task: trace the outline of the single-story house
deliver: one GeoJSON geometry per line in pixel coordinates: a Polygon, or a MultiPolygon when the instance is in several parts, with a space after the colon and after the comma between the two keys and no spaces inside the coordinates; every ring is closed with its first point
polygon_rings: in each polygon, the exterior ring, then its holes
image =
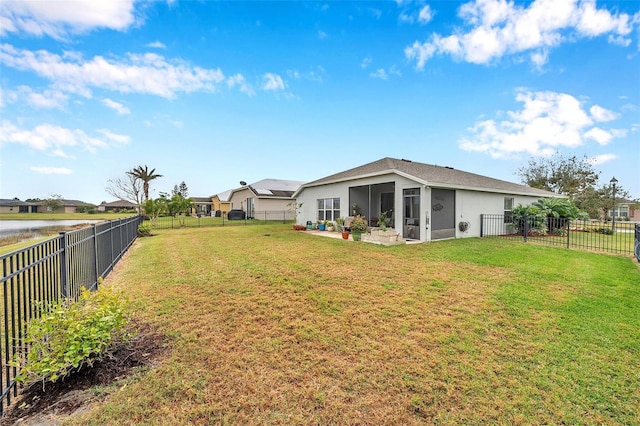
{"type": "Polygon", "coordinates": [[[134,210],[138,211],[138,205],[129,201],[125,200],[117,200],[112,202],[107,202],[109,203],[103,201],[100,205],[98,205],[96,210],[102,212],[106,212],[110,211],[117,212],[121,211],[134,210]]]}
{"type": "Polygon", "coordinates": [[[78,208],[81,207],[83,208],[94,207],[92,204],[77,200],[59,199],[60,207],[53,210],[49,207],[46,206],[45,201],[41,201],[36,203],[31,203],[37,207],[37,212],[46,213],[76,213],[78,208]]]}
{"type": "Polygon", "coordinates": [[[34,208],[33,203],[22,201],[18,199],[0,199],[0,213],[30,213],[38,211],[36,210],[31,210],[34,208]]]}
{"type": "Polygon", "coordinates": [[[226,215],[231,208],[231,203],[229,200],[232,190],[228,190],[221,193],[217,194],[212,197],[212,208],[214,212],[221,212],[222,215],[226,215]]]}
{"type": "Polygon", "coordinates": [[[190,197],[193,202],[193,207],[192,212],[200,216],[211,216],[212,209],[213,205],[213,197],[190,197]]]}
{"type": "Polygon", "coordinates": [[[263,179],[263,180],[247,185],[232,190],[229,196],[229,200],[231,209],[237,209],[245,211],[247,218],[256,218],[266,220],[275,220],[287,218],[292,218],[294,210],[292,207],[295,203],[293,195],[303,183],[299,181],[272,179],[263,179]]]}
{"type": "Polygon", "coordinates": [[[353,216],[360,214],[368,220],[371,227],[377,226],[378,218],[386,217],[387,226],[393,227],[404,239],[427,241],[449,238],[480,236],[480,214],[503,214],[519,204],[527,205],[542,198],[565,198],[560,195],[551,192],[446,167],[426,164],[403,159],[384,158],[379,160],[304,184],[296,192],[293,196],[300,207],[297,222],[301,224],[323,220],[335,221],[339,217],[353,216]]]}
{"type": "Polygon", "coordinates": [[[26,202],[15,199],[11,200],[3,199],[5,200],[0,200],[0,213],[75,213],[79,207],[92,207],[94,205],[77,200],[70,200],[62,199],[58,200],[61,206],[53,211],[46,205],[44,200],[33,202],[26,202]]]}

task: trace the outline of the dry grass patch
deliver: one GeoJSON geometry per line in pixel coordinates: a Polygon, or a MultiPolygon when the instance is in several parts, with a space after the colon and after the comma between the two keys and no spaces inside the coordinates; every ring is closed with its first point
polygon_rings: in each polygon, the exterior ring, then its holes
{"type": "MultiPolygon", "coordinates": [[[[578,355],[567,338],[569,331],[580,345],[589,339],[565,324],[566,305],[581,299],[579,292],[594,291],[591,285],[574,280],[560,262],[552,261],[552,270],[539,271],[541,263],[529,264],[546,249],[526,247],[524,254],[513,245],[497,246],[492,242],[473,240],[395,247],[384,247],[308,236],[281,226],[169,230],[142,240],[121,269],[108,278],[111,285],[126,288],[139,314],[171,338],[172,353],[157,367],[127,387],[113,394],[108,403],[73,421],[78,424],[350,424],[570,423],[580,418],[616,423],[616,419],[634,419],[628,408],[639,401],[629,390],[617,407],[611,402],[607,386],[596,391],[601,407],[583,399],[590,390],[579,388],[586,374],[578,367],[558,385],[559,370],[568,366],[562,357],[578,355]],[[536,274],[544,273],[543,282],[536,284],[536,274]]],[[[638,349],[618,350],[598,354],[608,362],[613,355],[640,367],[631,357],[638,349]]],[[[640,296],[621,280],[618,286],[639,302],[640,296]]],[[[576,262],[590,263],[590,255],[571,253],[576,262]]],[[[620,374],[631,374],[631,366],[615,365],[620,374]]],[[[615,386],[629,386],[632,382],[616,381],[615,386]]]]}

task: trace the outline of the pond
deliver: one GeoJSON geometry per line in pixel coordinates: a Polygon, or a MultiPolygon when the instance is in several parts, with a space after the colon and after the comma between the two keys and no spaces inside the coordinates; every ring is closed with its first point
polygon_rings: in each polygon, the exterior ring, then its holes
{"type": "Polygon", "coordinates": [[[98,223],[104,220],[0,220],[0,237],[17,234],[26,233],[37,233],[47,228],[64,228],[84,224],[98,223]]]}

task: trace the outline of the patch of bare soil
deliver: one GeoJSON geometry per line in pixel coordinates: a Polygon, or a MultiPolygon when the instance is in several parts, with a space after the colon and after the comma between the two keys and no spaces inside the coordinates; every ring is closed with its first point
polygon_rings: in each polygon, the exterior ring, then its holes
{"type": "Polygon", "coordinates": [[[153,366],[165,349],[164,339],[148,325],[135,320],[130,323],[130,328],[134,336],[131,340],[116,345],[101,359],[95,362],[92,367],[84,367],[55,383],[45,382],[38,382],[21,391],[17,400],[12,400],[12,404],[6,410],[4,416],[0,418],[0,426],[17,425],[41,426],[58,425],[65,417],[88,410],[91,404],[107,397],[104,392],[95,392],[97,388],[111,385],[132,375],[136,368],[153,366]]]}

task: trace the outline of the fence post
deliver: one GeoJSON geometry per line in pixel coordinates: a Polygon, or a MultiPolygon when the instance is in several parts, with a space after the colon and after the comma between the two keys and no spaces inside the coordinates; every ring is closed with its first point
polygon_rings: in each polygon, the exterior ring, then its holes
{"type": "Polygon", "coordinates": [[[68,298],[68,276],[67,245],[66,232],[60,232],[61,243],[60,266],[60,274],[61,284],[60,288],[61,292],[61,298],[68,298]]]}
{"type": "Polygon", "coordinates": [[[525,214],[524,219],[524,224],[523,241],[527,243],[527,239],[529,230],[529,216],[525,214]]]}
{"type": "Polygon", "coordinates": [[[570,247],[570,237],[571,221],[569,218],[567,221],[566,234],[567,232],[567,249],[571,248],[570,247]]]}
{"type": "Polygon", "coordinates": [[[480,222],[480,237],[482,238],[484,234],[484,214],[481,214],[480,217],[481,221],[480,222]]]}
{"type": "Polygon", "coordinates": [[[98,250],[97,233],[97,229],[96,224],[92,224],[93,231],[94,247],[93,245],[94,250],[93,252],[94,256],[95,274],[95,284],[96,282],[95,288],[97,291],[99,284],[99,277],[100,271],[99,273],[98,256],[98,250]]]}

